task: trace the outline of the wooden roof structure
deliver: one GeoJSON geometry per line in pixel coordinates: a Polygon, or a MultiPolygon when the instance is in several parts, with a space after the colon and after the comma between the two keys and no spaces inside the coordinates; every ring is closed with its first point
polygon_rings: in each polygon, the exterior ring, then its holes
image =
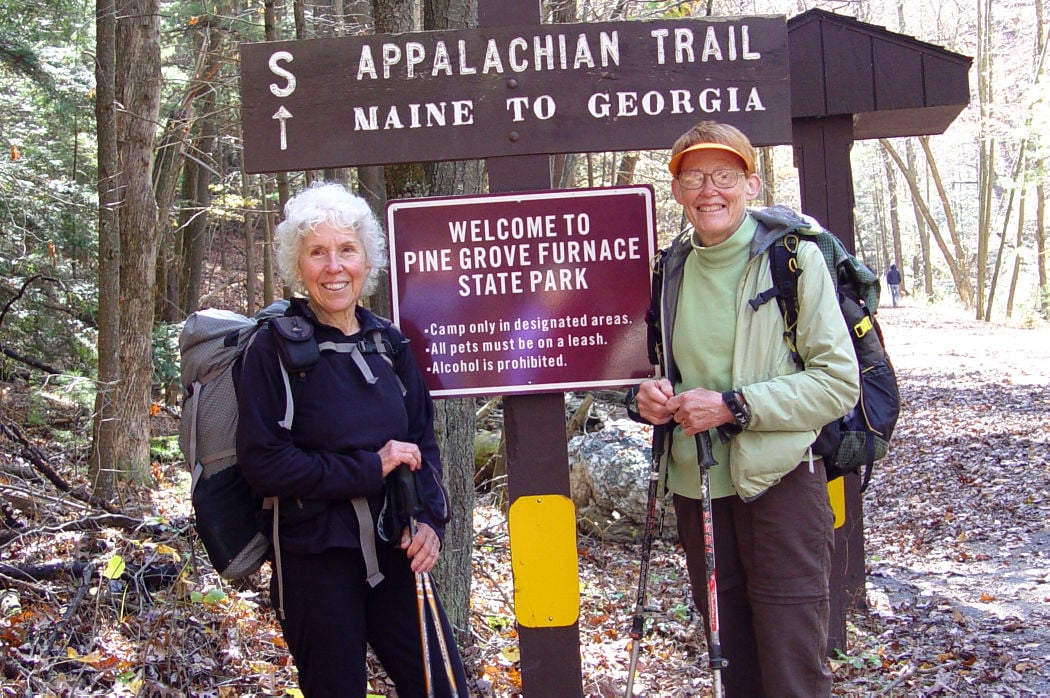
{"type": "Polygon", "coordinates": [[[792,101],[792,138],[799,170],[803,209],[841,237],[849,250],[854,251],[853,190],[849,153],[853,140],[941,134],[970,102],[968,74],[973,58],[844,15],[813,9],[787,20],[792,101]]]}
{"type": "Polygon", "coordinates": [[[852,114],[855,139],[942,134],[969,102],[968,74],[973,58],[849,17],[815,9],[788,19],[793,118],[810,118],[852,114]]]}

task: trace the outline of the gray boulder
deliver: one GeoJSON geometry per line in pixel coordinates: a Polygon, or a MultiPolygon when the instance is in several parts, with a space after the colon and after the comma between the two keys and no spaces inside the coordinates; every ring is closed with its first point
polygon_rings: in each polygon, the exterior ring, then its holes
{"type": "MultiPolygon", "coordinates": [[[[617,541],[641,540],[646,518],[648,488],[651,469],[651,427],[625,419],[606,421],[601,430],[574,437],[569,441],[570,490],[577,512],[577,522],[582,532],[617,541]]],[[[668,495],[663,502],[663,525],[657,524],[656,535],[673,539],[675,535],[673,508],[668,495]]]]}

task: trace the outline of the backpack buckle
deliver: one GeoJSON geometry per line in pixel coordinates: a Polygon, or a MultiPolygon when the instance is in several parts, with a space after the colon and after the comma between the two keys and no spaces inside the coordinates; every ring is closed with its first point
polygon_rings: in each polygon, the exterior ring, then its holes
{"type": "Polygon", "coordinates": [[[855,337],[859,339],[864,337],[867,333],[873,329],[873,324],[871,318],[867,316],[865,316],[858,322],[851,327],[855,336],[855,337]]]}

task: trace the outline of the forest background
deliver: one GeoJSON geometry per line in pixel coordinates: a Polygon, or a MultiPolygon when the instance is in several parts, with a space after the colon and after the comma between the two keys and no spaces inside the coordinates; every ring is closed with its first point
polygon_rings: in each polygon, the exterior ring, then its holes
{"type": "MultiPolygon", "coordinates": [[[[476,20],[477,0],[374,0],[370,2],[98,0],[95,5],[64,0],[11,0],[0,5],[0,324],[5,402],[21,406],[7,428],[29,430],[67,465],[75,489],[96,508],[119,513],[137,488],[154,486],[163,443],[154,438],[157,414],[178,414],[178,332],[187,313],[205,304],[251,313],[282,294],[270,257],[269,237],[285,199],[312,179],[340,179],[381,207],[385,199],[485,191],[484,168],[481,162],[422,164],[249,176],[241,168],[237,49],[240,42],[470,27],[476,20]],[[56,404],[79,406],[78,418],[59,424],[48,418],[56,404]]],[[[563,0],[542,3],[544,21],[555,23],[718,15],[797,14],[814,7],[844,14],[973,57],[971,103],[942,136],[858,142],[853,148],[858,255],[882,274],[892,262],[904,271],[904,293],[914,301],[956,305],[977,321],[1033,325],[1050,317],[1046,243],[1046,28],[1043,0],[861,0],[830,2],[778,0],[635,1],[627,0],[563,0]]],[[[551,158],[555,184],[562,188],[650,182],[660,196],[658,227],[664,240],[680,227],[679,210],[666,196],[666,151],[573,154],[551,158]]],[[[448,399],[439,404],[438,426],[448,467],[448,482],[462,520],[469,521],[474,499],[474,403],[448,399]]],[[[466,626],[472,532],[454,528],[440,574],[458,625],[466,626]]],[[[762,149],[767,201],[798,205],[798,186],[789,146],[762,149]]],[[[390,306],[382,291],[372,302],[381,314],[390,306]]]]}

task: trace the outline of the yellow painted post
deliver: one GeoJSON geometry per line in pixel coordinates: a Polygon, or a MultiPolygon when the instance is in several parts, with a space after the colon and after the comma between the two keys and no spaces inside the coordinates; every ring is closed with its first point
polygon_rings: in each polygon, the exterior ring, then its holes
{"type": "Polygon", "coordinates": [[[577,622],[579,611],[578,556],[576,546],[576,521],[574,503],[563,494],[523,496],[514,501],[510,508],[508,521],[511,545],[511,559],[514,582],[514,604],[517,620],[521,625],[532,628],[569,626],[577,622]]]}

